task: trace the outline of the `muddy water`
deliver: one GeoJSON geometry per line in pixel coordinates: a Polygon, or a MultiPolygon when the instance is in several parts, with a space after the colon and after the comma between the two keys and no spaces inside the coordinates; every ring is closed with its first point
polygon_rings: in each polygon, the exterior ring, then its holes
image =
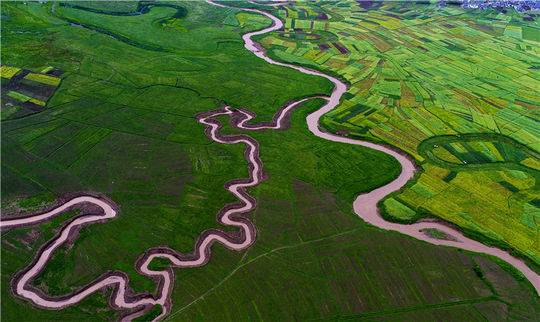
{"type": "MultiPolygon", "coordinates": [[[[256,233],[252,223],[233,216],[249,212],[255,208],[257,201],[247,194],[246,188],[252,187],[262,182],[262,163],[259,157],[258,142],[246,136],[229,137],[219,134],[220,123],[214,118],[221,115],[239,116],[243,119],[236,125],[245,130],[278,129],[285,127],[283,122],[290,111],[310,98],[305,98],[289,104],[277,112],[273,124],[267,125],[251,125],[245,124],[253,118],[248,112],[225,107],[198,117],[198,121],[205,126],[209,139],[222,144],[242,144],[246,146],[246,159],[249,164],[250,178],[230,181],[226,188],[241,201],[237,207],[224,207],[218,216],[223,224],[240,228],[243,238],[235,240],[223,232],[203,233],[198,241],[194,252],[187,256],[167,248],[153,248],[144,253],[136,264],[136,269],[142,274],[158,281],[156,296],[150,295],[133,296],[129,289],[127,276],[120,272],[109,272],[73,293],[60,297],[50,297],[30,286],[31,282],[47,264],[55,250],[67,242],[80,226],[111,219],[117,216],[117,212],[112,204],[105,200],[91,196],[79,196],[47,212],[19,218],[0,220],[0,228],[11,228],[36,224],[54,217],[79,204],[90,203],[103,209],[102,215],[83,215],[74,219],[61,229],[60,233],[42,247],[33,262],[16,276],[13,285],[13,292],[18,296],[28,300],[40,307],[52,309],[59,309],[78,303],[91,294],[103,288],[113,287],[114,291],[110,303],[129,312],[121,320],[129,321],[144,314],[156,304],[162,307],[161,313],[155,320],[163,319],[171,310],[170,293],[173,287],[174,277],[171,269],[159,271],[150,270],[149,266],[154,258],[168,259],[174,268],[203,266],[209,259],[211,246],[214,242],[218,242],[233,250],[243,250],[253,243],[256,233]]],[[[402,171],[396,179],[382,187],[358,196],[353,205],[354,211],[365,221],[382,229],[395,231],[437,245],[444,245],[495,256],[511,264],[526,276],[538,292],[540,291],[540,277],[519,259],[502,250],[487,246],[463,236],[459,231],[437,222],[420,222],[410,225],[397,224],[385,221],[378,212],[377,203],[389,194],[402,188],[415,174],[415,164],[405,156],[387,147],[370,142],[342,137],[322,131],[319,127],[319,120],[323,115],[337,106],[347,87],[342,81],[321,72],[275,61],[268,57],[260,45],[253,41],[252,37],[277,30],[282,27],[282,22],[276,17],[263,11],[252,9],[242,9],[264,15],[274,21],[271,27],[243,35],[246,48],[269,63],[294,69],[302,73],[324,77],[335,85],[330,97],[322,97],[327,101],[324,106],[307,117],[307,123],[310,131],[315,135],[326,140],[348,144],[359,145],[379,151],[395,158],[401,165],[402,171]],[[440,230],[450,236],[449,240],[439,239],[429,236],[421,231],[428,228],[440,230]]],[[[224,5],[211,3],[220,7],[224,5]]]]}
{"type": "Polygon", "coordinates": [[[511,255],[507,252],[497,248],[488,246],[466,237],[459,231],[441,223],[430,221],[424,221],[408,225],[389,222],[381,217],[377,206],[378,202],[391,193],[401,189],[414,175],[416,168],[414,164],[409,158],[398,152],[385,146],[370,142],[343,137],[323,131],[319,126],[320,118],[338,105],[342,96],[347,90],[346,84],[336,78],[318,71],[294,65],[276,61],[267,56],[265,52],[259,44],[252,40],[252,37],[278,30],[283,26],[281,20],[267,12],[255,9],[244,9],[242,10],[261,14],[271,19],[273,23],[270,27],[254,32],[248,33],[243,36],[246,48],[270,64],[292,68],[307,75],[315,75],[326,78],[334,84],[334,88],[325,105],[321,108],[307,117],[307,122],[310,132],[319,137],[331,141],[362,146],[382,152],[393,157],[400,163],[402,170],[399,176],[391,182],[368,193],[362,194],[357,197],[353,204],[354,211],[361,218],[368,223],[385,230],[395,231],[432,244],[449,246],[480,253],[491,255],[503,260],[518,269],[532,284],[540,295],[540,276],[526,265],[522,260],[511,255]],[[422,230],[428,228],[437,229],[453,237],[457,241],[439,239],[426,235],[422,230]]]}

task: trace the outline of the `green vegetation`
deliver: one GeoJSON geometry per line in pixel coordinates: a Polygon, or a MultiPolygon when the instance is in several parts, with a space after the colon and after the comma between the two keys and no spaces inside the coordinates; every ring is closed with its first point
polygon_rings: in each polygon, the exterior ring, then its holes
{"type": "Polygon", "coordinates": [[[29,73],[29,74],[25,76],[25,79],[52,86],[58,86],[60,82],[59,78],[47,75],[34,73],[29,73]]]}
{"type": "Polygon", "coordinates": [[[60,71],[49,66],[40,73],[33,73],[29,70],[4,65],[0,67],[0,72],[2,77],[1,90],[4,94],[0,103],[1,109],[1,119],[3,120],[19,118],[29,115],[41,110],[45,106],[47,101],[52,95],[62,80],[57,76],[45,74],[46,73],[60,73],[60,71]]]}
{"type": "Polygon", "coordinates": [[[479,133],[480,134],[467,134],[452,136],[436,136],[423,141],[418,147],[418,153],[424,158],[440,166],[452,169],[459,170],[470,168],[491,168],[495,169],[504,167],[517,168],[527,171],[534,177],[536,171],[540,171],[540,154],[517,142],[505,136],[479,133]],[[523,169],[526,167],[530,169],[523,169]]]}
{"type": "Polygon", "coordinates": [[[326,2],[300,2],[273,10],[285,20],[285,31],[260,37],[262,43],[276,59],[299,63],[337,74],[351,85],[342,104],[321,120],[326,129],[393,145],[414,156],[423,173],[400,194],[393,196],[383,203],[385,216],[403,222],[411,222],[425,215],[436,216],[456,224],[472,234],[485,236],[499,244],[508,246],[536,263],[540,264],[540,244],[538,239],[539,209],[533,202],[540,198],[539,170],[540,134],[538,124],[540,76],[536,71],[540,63],[540,43],[535,35],[540,34],[538,19],[525,19],[523,14],[510,10],[505,14],[492,10],[465,10],[457,6],[440,7],[427,3],[330,1],[326,2]],[[337,38],[315,42],[303,39],[329,32],[337,38]]]}
{"type": "MultiPolygon", "coordinates": [[[[291,99],[330,91],[331,85],[321,78],[308,76],[263,62],[245,50],[239,34],[270,23],[258,16],[196,2],[178,2],[188,13],[176,22],[182,31],[154,22],[172,18],[177,11],[167,7],[152,7],[143,15],[110,15],[103,11],[133,12],[139,5],[80,2],[96,10],[91,11],[52,4],[2,2],[2,58],[4,63],[38,71],[52,65],[64,70],[59,88],[40,113],[2,121],[2,209],[29,210],[72,191],[100,191],[120,205],[118,219],[82,228],[73,246],[58,252],[34,284],[50,294],[63,294],[87,283],[108,270],[126,271],[136,291],[153,290],[154,282],[141,277],[134,269],[135,260],[148,248],[163,244],[184,252],[191,251],[195,239],[205,228],[222,228],[214,221],[217,210],[234,199],[222,188],[225,182],[248,175],[242,146],[216,144],[207,139],[193,116],[226,103],[236,107],[245,107],[257,113],[257,121],[268,120],[280,106],[291,99]],[[85,26],[92,24],[92,29],[70,24],[72,19],[85,26]]],[[[268,180],[251,192],[260,201],[257,210],[250,215],[258,229],[256,245],[241,254],[215,246],[211,262],[203,268],[176,270],[172,320],[293,320],[350,318],[372,320],[376,318],[484,320],[492,314],[510,319],[538,320],[540,303],[527,281],[514,278],[512,269],[479,256],[423,243],[396,233],[383,232],[365,224],[351,212],[353,196],[391,181],[399,172],[397,161],[370,149],[328,142],[313,136],[306,127],[305,116],[319,107],[321,101],[312,101],[293,114],[292,127],[286,131],[250,132],[259,142],[268,180]]],[[[58,311],[41,310],[13,297],[8,287],[2,287],[2,315],[6,320],[43,321],[57,320],[94,321],[111,319],[115,312],[107,308],[104,294],[96,294],[77,306],[58,311]]],[[[2,285],[8,285],[14,273],[27,265],[40,247],[74,211],[38,226],[2,232],[2,285]]]]}
{"type": "Polygon", "coordinates": [[[383,201],[382,205],[384,208],[384,218],[389,219],[398,220],[404,223],[411,223],[417,221],[418,217],[418,212],[412,209],[400,201],[399,201],[394,198],[388,198],[383,201]]]}
{"type": "Polygon", "coordinates": [[[0,75],[1,77],[6,79],[10,79],[17,74],[20,70],[20,68],[9,66],[0,66],[0,75]]]}
{"type": "Polygon", "coordinates": [[[11,91],[6,94],[6,95],[15,99],[21,102],[26,102],[30,100],[32,98],[25,95],[14,91],[11,91]]]}
{"type": "MultiPolygon", "coordinates": [[[[452,237],[441,231],[437,229],[432,228],[429,228],[422,230],[425,234],[434,238],[446,240],[452,240],[452,237]]],[[[473,268],[477,273],[481,273],[481,271],[478,267],[474,267],[476,268],[473,268]]],[[[478,274],[481,276],[479,277],[483,277],[483,275],[482,274],[478,274]]]]}

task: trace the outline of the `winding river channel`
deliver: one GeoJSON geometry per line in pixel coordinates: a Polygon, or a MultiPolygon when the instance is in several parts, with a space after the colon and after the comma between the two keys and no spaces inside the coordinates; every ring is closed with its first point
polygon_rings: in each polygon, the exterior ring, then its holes
{"type": "MultiPolygon", "coordinates": [[[[269,124],[250,124],[255,115],[248,111],[227,106],[197,115],[198,122],[202,124],[209,139],[222,144],[245,144],[245,157],[248,164],[249,178],[236,179],[226,183],[225,188],[238,198],[238,202],[226,205],[219,212],[218,219],[222,224],[239,228],[239,233],[233,234],[214,229],[203,232],[197,241],[193,252],[189,254],[179,253],[172,249],[163,247],[149,249],[134,263],[138,272],[155,280],[157,286],[154,294],[136,294],[129,288],[129,279],[125,273],[116,271],[107,272],[89,284],[70,294],[58,297],[51,297],[31,285],[32,280],[42,271],[57,249],[71,240],[76,236],[78,228],[84,225],[106,221],[117,216],[116,206],[110,201],[99,196],[83,195],[63,202],[49,211],[17,218],[3,218],[0,222],[0,228],[6,229],[32,225],[48,220],[73,208],[88,204],[99,207],[103,213],[77,216],[64,226],[56,236],[41,247],[32,263],[15,276],[12,283],[13,294],[40,307],[50,309],[61,309],[78,303],[91,294],[105,288],[111,288],[110,306],[123,311],[122,321],[129,321],[146,313],[158,304],[162,308],[161,313],[154,320],[161,320],[170,313],[171,306],[170,295],[174,281],[173,268],[198,267],[207,263],[210,258],[212,244],[218,242],[233,250],[244,250],[255,241],[256,230],[252,222],[242,216],[256,208],[257,201],[247,193],[247,188],[255,186],[264,180],[262,172],[263,165],[260,159],[258,142],[245,134],[231,135],[220,135],[221,124],[218,117],[229,116],[236,128],[255,131],[285,128],[293,110],[314,97],[294,101],[280,109],[269,124]],[[150,264],[156,258],[167,259],[171,264],[170,268],[158,271],[150,269],[150,264]]],[[[276,61],[268,57],[262,47],[251,38],[255,36],[278,30],[284,25],[278,18],[265,11],[254,9],[238,9],[263,15],[272,20],[272,26],[243,35],[245,48],[270,64],[291,68],[306,74],[323,77],[335,84],[331,96],[316,96],[326,100],[325,105],[307,117],[308,129],[315,135],[326,140],[348,144],[359,145],[380,151],[397,159],[403,169],[396,179],[386,185],[357,197],[353,205],[355,213],[366,222],[382,229],[394,231],[437,245],[443,245],[495,256],[515,267],[530,281],[538,293],[540,293],[540,277],[521,260],[500,249],[484,245],[465,236],[455,229],[436,221],[423,221],[408,225],[394,223],[384,220],[379,214],[377,203],[389,194],[402,188],[413,176],[416,170],[414,163],[406,156],[388,147],[365,141],[343,137],[322,131],[319,127],[319,120],[323,115],[337,106],[342,96],[347,90],[346,84],[336,78],[315,70],[276,61]],[[438,229],[452,238],[438,239],[425,234],[424,229],[438,229]]],[[[207,1],[211,4],[221,7],[226,5],[207,1]]]]}

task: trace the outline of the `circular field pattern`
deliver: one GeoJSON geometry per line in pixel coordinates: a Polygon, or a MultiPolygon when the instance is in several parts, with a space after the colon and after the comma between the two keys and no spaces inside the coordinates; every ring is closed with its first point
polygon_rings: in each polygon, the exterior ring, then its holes
{"type": "MultiPolygon", "coordinates": [[[[255,209],[258,201],[248,193],[248,188],[256,186],[265,180],[258,141],[245,134],[225,135],[221,133],[223,117],[227,117],[234,128],[249,131],[287,129],[292,111],[311,99],[322,99],[326,102],[320,109],[308,115],[306,120],[309,130],[316,136],[329,141],[366,147],[386,154],[396,159],[401,164],[401,172],[397,178],[385,185],[356,197],[353,206],[355,213],[367,223],[384,230],[395,231],[435,245],[449,246],[496,257],[512,265],[527,278],[538,292],[540,288],[540,277],[521,260],[500,249],[488,246],[466,237],[459,231],[440,222],[423,221],[408,225],[388,222],[381,217],[377,206],[380,201],[393,192],[400,190],[414,175],[417,167],[409,157],[392,148],[374,143],[340,136],[323,131],[319,126],[319,121],[322,116],[336,107],[347,90],[347,85],[338,79],[316,70],[276,61],[268,57],[264,49],[251,38],[282,29],[283,23],[278,18],[262,10],[237,8],[262,15],[272,20],[272,25],[260,30],[244,34],[242,38],[246,49],[270,64],[290,68],[302,73],[326,78],[333,83],[334,87],[330,96],[314,96],[290,102],[276,112],[271,122],[256,124],[251,123],[255,113],[242,109],[236,109],[226,106],[196,115],[196,119],[202,126],[209,140],[218,144],[240,144],[245,147],[244,156],[248,164],[249,177],[235,179],[226,183],[224,188],[236,197],[237,201],[223,206],[217,215],[218,221],[227,226],[238,228],[236,232],[226,232],[215,229],[204,231],[199,237],[192,252],[185,254],[166,247],[151,248],[141,255],[135,264],[137,272],[154,280],[156,287],[154,294],[134,294],[129,285],[129,280],[124,272],[110,271],[83,287],[69,294],[53,297],[32,286],[32,281],[45,267],[56,250],[63,245],[70,242],[78,229],[82,226],[94,223],[103,223],[117,216],[117,210],[113,202],[99,196],[85,195],[62,201],[56,206],[46,211],[17,218],[3,219],[0,224],[3,229],[34,225],[55,217],[75,207],[90,204],[100,209],[98,214],[86,214],[75,217],[62,227],[58,234],[41,247],[32,263],[16,275],[11,287],[15,294],[39,307],[50,309],[60,309],[79,303],[89,295],[108,288],[114,289],[110,299],[110,306],[122,311],[122,321],[129,321],[142,316],[157,306],[161,310],[153,320],[162,320],[170,313],[171,307],[170,295],[174,281],[174,268],[197,267],[204,265],[210,260],[212,245],[218,243],[232,250],[244,250],[255,242],[256,227],[245,215],[255,209]],[[154,259],[163,259],[171,264],[167,267],[158,269],[149,268],[154,259]]],[[[209,1],[210,4],[222,7],[227,6],[209,1]]]]}

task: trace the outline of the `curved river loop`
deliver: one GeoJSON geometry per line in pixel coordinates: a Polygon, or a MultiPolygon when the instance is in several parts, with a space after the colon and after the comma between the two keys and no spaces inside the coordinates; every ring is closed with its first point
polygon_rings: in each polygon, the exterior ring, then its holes
{"type": "MultiPolygon", "coordinates": [[[[254,225],[242,215],[252,211],[258,202],[248,194],[247,188],[255,186],[264,180],[258,142],[244,134],[226,136],[220,134],[221,124],[217,117],[225,115],[231,118],[234,127],[246,130],[282,129],[287,127],[289,117],[293,110],[314,96],[289,103],[278,111],[270,124],[249,124],[255,115],[248,111],[227,106],[197,115],[197,119],[205,128],[205,132],[209,139],[222,144],[245,144],[245,159],[248,163],[249,178],[235,179],[225,184],[225,188],[238,198],[238,202],[224,206],[218,214],[218,220],[225,225],[237,227],[240,233],[232,234],[215,229],[204,231],[197,240],[194,251],[188,254],[181,254],[170,248],[160,247],[150,249],[140,256],[135,265],[138,272],[155,280],[157,286],[154,294],[136,294],[130,289],[128,276],[123,272],[109,271],[87,285],[67,295],[51,297],[31,285],[32,280],[42,271],[57,249],[72,240],[80,226],[112,219],[118,215],[114,203],[98,196],[84,195],[66,201],[46,212],[10,219],[4,218],[0,223],[2,229],[34,225],[52,218],[78,206],[91,204],[100,208],[103,214],[80,215],[74,218],[53,238],[41,247],[32,263],[16,275],[12,282],[12,291],[16,296],[29,301],[36,306],[47,309],[61,309],[78,303],[90,295],[102,289],[112,288],[109,305],[122,311],[121,321],[130,321],[145,314],[157,305],[161,307],[161,312],[153,321],[163,320],[171,311],[170,295],[174,281],[173,268],[198,267],[207,263],[210,258],[212,244],[218,242],[233,250],[244,250],[254,242],[256,233],[254,225]],[[156,258],[167,259],[171,264],[169,268],[157,271],[149,268],[151,262],[156,258]]],[[[422,221],[412,224],[399,224],[386,221],[380,215],[376,204],[387,195],[400,189],[413,177],[416,170],[414,163],[406,156],[388,147],[374,143],[340,136],[319,129],[319,119],[338,105],[342,96],[347,90],[346,84],[336,78],[315,70],[273,60],[266,55],[264,49],[251,38],[283,28],[283,22],[268,12],[249,8],[235,8],[263,15],[272,20],[272,25],[260,30],[244,34],[242,38],[246,49],[271,64],[294,69],[302,73],[326,78],[335,85],[330,96],[316,96],[326,100],[324,106],[307,116],[308,129],[316,136],[329,141],[362,146],[382,152],[395,158],[401,165],[401,173],[395,180],[370,192],[358,196],[353,203],[354,212],[366,222],[385,230],[395,231],[432,244],[448,246],[494,256],[510,264],[521,272],[532,284],[540,294],[540,276],[519,259],[500,249],[488,246],[466,237],[460,232],[442,223],[431,221],[422,221]],[[452,237],[447,239],[438,239],[423,233],[424,229],[436,229],[452,237]]],[[[210,4],[221,7],[227,6],[207,0],[210,4]]]]}

